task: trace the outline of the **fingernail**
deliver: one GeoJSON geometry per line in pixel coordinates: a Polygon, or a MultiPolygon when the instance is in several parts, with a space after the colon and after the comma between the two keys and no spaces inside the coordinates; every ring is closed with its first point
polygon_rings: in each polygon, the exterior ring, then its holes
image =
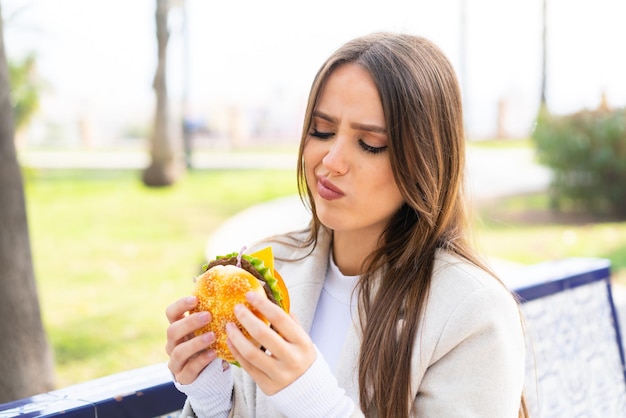
{"type": "Polygon", "coordinates": [[[203,323],[208,323],[210,320],[210,314],[207,312],[203,312],[199,314],[199,320],[203,323]]]}
{"type": "Polygon", "coordinates": [[[212,344],[215,340],[215,334],[212,332],[208,332],[202,335],[202,337],[203,341],[210,344],[211,342],[212,344]]]}
{"type": "Polygon", "coordinates": [[[230,322],[226,324],[226,329],[227,333],[234,331],[237,327],[234,323],[230,322]]]}
{"type": "Polygon", "coordinates": [[[242,312],[242,311],[244,308],[245,307],[241,304],[236,304],[234,308],[234,313],[237,315],[242,312]]]}
{"type": "Polygon", "coordinates": [[[209,361],[211,361],[217,358],[216,350],[214,349],[210,349],[206,351],[206,355],[209,361]]]}
{"type": "Polygon", "coordinates": [[[185,299],[186,304],[191,305],[195,305],[197,300],[198,299],[194,296],[190,296],[185,299]]]}
{"type": "Polygon", "coordinates": [[[252,302],[256,299],[258,295],[256,293],[252,292],[247,292],[245,296],[248,301],[251,302],[252,302]]]}

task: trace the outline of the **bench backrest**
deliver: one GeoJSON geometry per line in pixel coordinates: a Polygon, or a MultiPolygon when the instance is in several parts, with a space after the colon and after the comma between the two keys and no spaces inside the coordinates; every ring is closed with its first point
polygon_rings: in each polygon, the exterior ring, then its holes
{"type": "Polygon", "coordinates": [[[532,417],[626,417],[626,380],[623,344],[618,317],[611,290],[609,260],[580,258],[538,264],[518,270],[509,279],[509,283],[521,297],[528,338],[528,353],[526,391],[532,417]]]}

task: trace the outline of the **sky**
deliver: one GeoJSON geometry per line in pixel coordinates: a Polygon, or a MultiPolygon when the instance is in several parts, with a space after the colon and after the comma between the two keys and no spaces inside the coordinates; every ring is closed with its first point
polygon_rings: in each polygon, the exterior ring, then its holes
{"type": "MultiPolygon", "coordinates": [[[[502,109],[508,133],[515,137],[529,133],[539,100],[541,52],[541,0],[444,0],[436,2],[421,0],[318,0],[312,4],[286,0],[231,0],[227,1],[187,0],[185,9],[175,7],[170,16],[169,88],[175,104],[186,94],[195,115],[213,122],[227,119],[234,111],[248,128],[258,123],[260,108],[269,127],[289,135],[299,131],[304,104],[313,77],[319,66],[334,49],[353,37],[380,30],[412,33],[430,38],[444,50],[458,72],[463,91],[468,132],[476,138],[494,136],[498,109],[502,109]],[[463,21],[461,13],[463,6],[467,12],[463,21]]],[[[5,40],[8,58],[18,58],[34,50],[38,58],[38,73],[46,85],[37,132],[41,136],[53,125],[62,130],[85,119],[102,138],[119,135],[133,124],[150,119],[155,100],[151,85],[156,65],[155,0],[4,0],[5,40]]],[[[555,112],[566,113],[597,106],[604,91],[611,106],[626,106],[626,54],[622,53],[626,27],[621,21],[626,14],[626,3],[622,0],[548,0],[548,104],[555,112]]]]}

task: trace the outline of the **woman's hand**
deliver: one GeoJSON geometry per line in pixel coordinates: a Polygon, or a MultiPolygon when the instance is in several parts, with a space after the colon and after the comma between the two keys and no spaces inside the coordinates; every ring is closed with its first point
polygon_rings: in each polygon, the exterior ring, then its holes
{"type": "Polygon", "coordinates": [[[188,384],[194,381],[203,369],[216,358],[216,351],[209,348],[215,341],[215,335],[211,332],[196,337],[193,332],[211,322],[211,316],[209,312],[200,312],[188,315],[185,314],[197,305],[197,297],[192,296],[182,298],[167,307],[166,315],[170,324],[167,330],[167,338],[166,351],[169,356],[168,368],[180,384],[188,384]]]}
{"type": "Polygon", "coordinates": [[[303,374],[312,364],[316,357],[316,351],[310,338],[294,317],[289,316],[282,309],[265,298],[261,297],[254,293],[250,292],[246,296],[249,303],[272,324],[274,330],[268,326],[243,305],[236,305],[235,314],[240,323],[248,332],[252,338],[265,348],[266,352],[262,351],[258,347],[245,337],[235,324],[231,323],[227,325],[228,345],[234,357],[255,381],[261,390],[267,395],[273,395],[290,384],[303,374]]]}

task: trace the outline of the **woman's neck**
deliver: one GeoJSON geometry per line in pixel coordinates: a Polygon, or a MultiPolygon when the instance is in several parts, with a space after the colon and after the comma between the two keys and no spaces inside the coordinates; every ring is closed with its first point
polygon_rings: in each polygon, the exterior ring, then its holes
{"type": "Polygon", "coordinates": [[[363,261],[377,248],[380,235],[379,233],[372,233],[368,234],[347,232],[339,232],[335,231],[333,234],[333,243],[332,248],[334,261],[341,272],[345,275],[359,275],[363,273],[363,261]]]}

